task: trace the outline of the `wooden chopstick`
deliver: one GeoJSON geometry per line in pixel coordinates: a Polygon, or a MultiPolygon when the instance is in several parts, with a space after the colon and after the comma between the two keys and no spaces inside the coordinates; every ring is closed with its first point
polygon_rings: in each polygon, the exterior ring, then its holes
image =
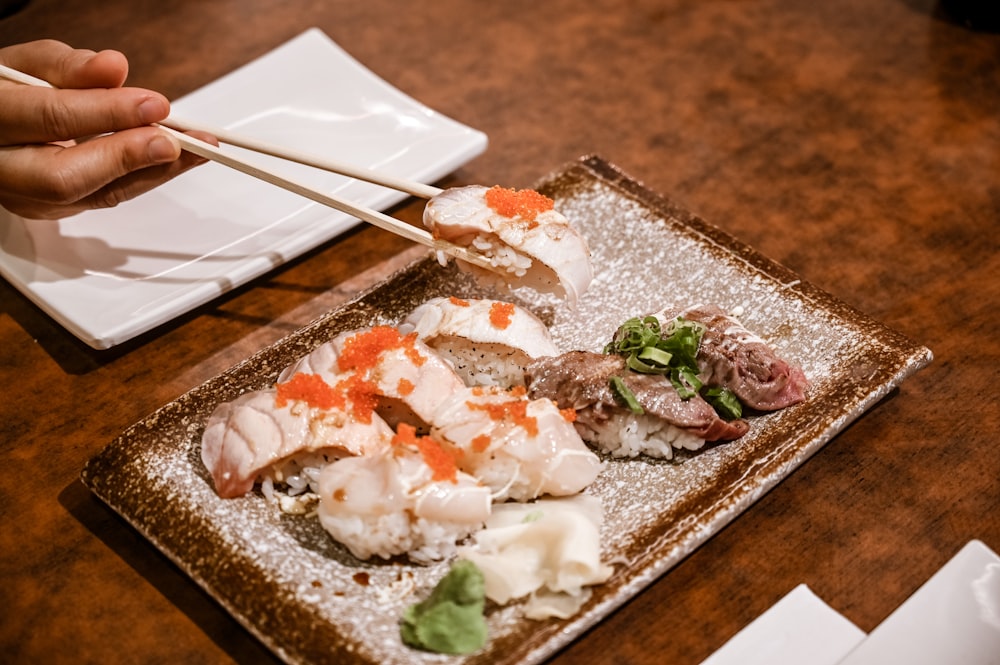
{"type": "MultiPolygon", "coordinates": [[[[489,270],[498,270],[487,258],[458,245],[434,238],[428,231],[411,225],[375,210],[354,204],[344,199],[314,188],[302,182],[276,173],[264,166],[243,158],[228,154],[218,147],[161,124],[156,126],[161,130],[175,137],[184,149],[209,160],[214,161],[261,180],[319,203],[351,215],[380,228],[467,262],[489,270]]],[[[50,83],[6,66],[0,64],[0,76],[25,85],[54,88],[50,83]]],[[[435,190],[435,195],[441,191],[436,188],[428,188],[435,190]]]]}
{"type": "Polygon", "coordinates": [[[319,203],[349,214],[378,227],[463,260],[488,269],[495,269],[488,259],[465,248],[433,237],[428,231],[411,225],[375,210],[360,206],[341,198],[314,188],[300,181],[281,175],[251,161],[227,153],[215,146],[168,127],[160,126],[161,130],[177,138],[185,150],[219,163],[319,203]]]}
{"type": "Polygon", "coordinates": [[[23,84],[32,86],[54,88],[54,86],[45,80],[41,79],[4,65],[0,64],[0,76],[9,80],[23,84]]]}
{"type": "Polygon", "coordinates": [[[158,124],[183,132],[201,131],[215,136],[220,142],[331,172],[387,187],[421,198],[429,199],[443,192],[440,188],[379,172],[314,154],[296,150],[259,140],[221,128],[179,119],[171,116],[158,124]]]}

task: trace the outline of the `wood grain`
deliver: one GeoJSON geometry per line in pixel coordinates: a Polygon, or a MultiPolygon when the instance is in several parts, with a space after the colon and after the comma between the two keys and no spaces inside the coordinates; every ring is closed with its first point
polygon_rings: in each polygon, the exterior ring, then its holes
{"type": "MultiPolygon", "coordinates": [[[[82,47],[120,49],[131,59],[130,84],[154,88],[173,98],[194,90],[315,25],[379,75],[433,108],[488,133],[491,147],[439,185],[490,184],[524,187],[578,156],[595,152],[841,299],[932,349],[936,359],[677,567],[554,659],[554,663],[697,663],[800,582],[865,630],[872,629],[972,537],[1000,551],[996,386],[1000,383],[1000,121],[1000,35],[955,24],[930,0],[846,0],[837,3],[621,0],[480,3],[440,0],[431,11],[390,0],[245,0],[239,3],[34,0],[0,23],[0,46],[47,36],[82,47]]],[[[122,348],[97,353],[81,345],[5,283],[0,284],[0,517],[0,645],[6,662],[274,663],[262,647],[153,548],[91,496],[76,479],[86,460],[132,423],[318,315],[357,288],[359,273],[380,274],[410,243],[378,229],[361,228],[122,348]]],[[[410,201],[391,213],[417,223],[423,202],[410,201]]]]}

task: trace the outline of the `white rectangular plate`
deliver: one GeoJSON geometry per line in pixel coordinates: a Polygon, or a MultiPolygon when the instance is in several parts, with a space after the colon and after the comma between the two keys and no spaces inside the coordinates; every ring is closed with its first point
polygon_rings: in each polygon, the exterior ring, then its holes
{"type": "Polygon", "coordinates": [[[796,587],[704,661],[701,665],[835,665],[840,659],[865,638],[865,633],[825,603],[804,584],[796,587]]]}
{"type": "MultiPolygon", "coordinates": [[[[69,331],[94,348],[105,349],[131,339],[254,278],[355,226],[358,220],[212,162],[113,209],[91,211],[58,221],[23,220],[0,208],[0,274],[69,331]]],[[[172,116],[239,132],[253,138],[418,181],[432,183],[484,151],[488,140],[483,133],[443,116],[402,93],[364,67],[318,30],[313,28],[267,54],[172,104],[172,116]]],[[[255,156],[256,160],[290,176],[369,208],[384,209],[404,199],[405,194],[272,158],[255,156]]]]}
{"type": "Polygon", "coordinates": [[[981,541],[972,540],[884,621],[842,661],[839,665],[881,665],[889,663],[905,663],[909,665],[1000,665],[1000,558],[981,541]]]}

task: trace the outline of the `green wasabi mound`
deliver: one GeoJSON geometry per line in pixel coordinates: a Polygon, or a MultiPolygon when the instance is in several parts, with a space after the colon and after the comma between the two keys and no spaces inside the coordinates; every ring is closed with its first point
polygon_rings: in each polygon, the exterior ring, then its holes
{"type": "Polygon", "coordinates": [[[400,630],[403,642],[411,647],[439,653],[456,654],[472,653],[485,645],[487,637],[487,627],[484,615],[485,599],[485,585],[483,573],[471,561],[459,560],[452,567],[446,576],[439,582],[426,600],[412,605],[404,612],[400,630]]]}

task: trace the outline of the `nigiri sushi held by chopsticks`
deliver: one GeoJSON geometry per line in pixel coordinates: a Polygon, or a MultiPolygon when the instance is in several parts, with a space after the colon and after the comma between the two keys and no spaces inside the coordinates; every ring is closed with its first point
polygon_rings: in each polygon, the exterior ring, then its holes
{"type": "MultiPolygon", "coordinates": [[[[187,135],[177,129],[195,129],[193,125],[169,119],[156,126],[176,138],[183,149],[319,203],[349,214],[373,225],[434,249],[439,256],[448,255],[468,264],[499,274],[506,282],[515,277],[523,277],[524,269],[519,267],[521,275],[516,275],[510,270],[509,262],[495,252],[486,255],[450,240],[448,233],[432,234],[382,213],[353,203],[272,171],[268,167],[228,153],[218,147],[187,135]]],[[[442,193],[441,189],[396,178],[325,159],[251,140],[217,128],[197,127],[217,136],[221,141],[331,171],[372,182],[417,196],[432,199],[442,193]]],[[[25,85],[53,88],[49,82],[0,64],[0,76],[25,85]]],[[[572,291],[564,290],[574,303],[579,289],[576,285],[572,291]]],[[[543,287],[554,280],[542,279],[534,282],[543,287]]],[[[560,278],[555,280],[557,289],[566,281],[560,278]]]]}

